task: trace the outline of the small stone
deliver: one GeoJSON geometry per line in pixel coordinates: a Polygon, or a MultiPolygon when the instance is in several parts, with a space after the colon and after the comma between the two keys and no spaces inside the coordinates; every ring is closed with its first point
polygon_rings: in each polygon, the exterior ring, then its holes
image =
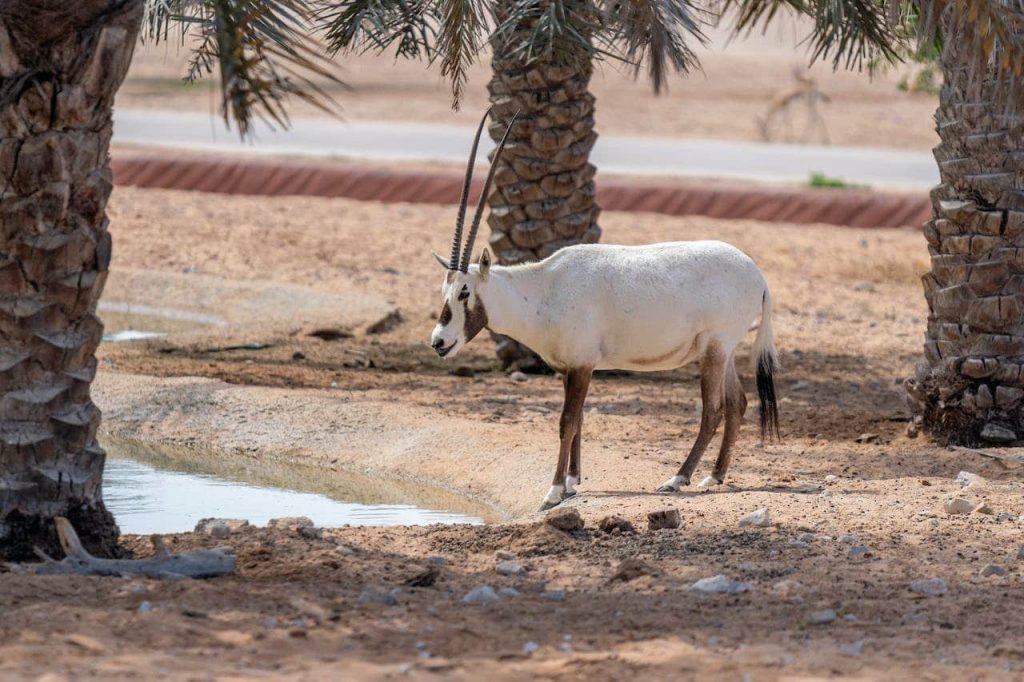
{"type": "Polygon", "coordinates": [[[979,572],[980,577],[987,577],[994,576],[1001,577],[1007,575],[1008,572],[1006,568],[995,564],[986,564],[979,572]]]}
{"type": "Polygon", "coordinates": [[[1014,519],[1013,515],[1007,512],[1000,512],[995,519],[997,523],[1003,523],[1009,521],[1013,521],[1014,519]]]}
{"type": "Polygon", "coordinates": [[[624,533],[635,533],[635,528],[631,522],[619,516],[610,516],[602,519],[599,523],[599,528],[602,532],[609,533],[615,532],[624,533]]]}
{"type": "Polygon", "coordinates": [[[472,378],[475,374],[475,370],[471,367],[463,365],[454,367],[449,372],[454,376],[465,378],[472,378]]]}
{"type": "Polygon", "coordinates": [[[300,351],[295,351],[292,355],[292,360],[293,360],[297,361],[306,359],[306,358],[305,354],[300,351]]]}
{"type": "Polygon", "coordinates": [[[855,442],[860,443],[880,443],[880,438],[879,434],[873,433],[861,433],[855,440],[855,442]]]}
{"type": "Polygon", "coordinates": [[[793,548],[802,549],[809,547],[809,543],[795,539],[791,539],[788,543],[788,546],[793,548]]]}
{"type": "Polygon", "coordinates": [[[813,625],[823,625],[832,623],[837,619],[837,615],[835,611],[831,609],[824,610],[821,610],[810,613],[808,617],[808,622],[813,625]]]}
{"type": "Polygon", "coordinates": [[[952,515],[968,514],[976,508],[977,504],[967,499],[960,497],[948,497],[943,504],[943,509],[947,514],[952,515]]]}
{"type": "Polygon", "coordinates": [[[495,557],[500,561],[508,561],[516,559],[516,554],[512,552],[505,550],[497,550],[495,553],[495,557]]]}
{"type": "Polygon", "coordinates": [[[817,537],[815,533],[811,532],[805,532],[799,534],[796,539],[799,541],[806,543],[810,543],[814,541],[817,537]]]}
{"type": "Polygon", "coordinates": [[[447,565],[448,561],[447,557],[439,555],[432,555],[427,558],[427,562],[432,565],[436,566],[440,566],[447,565]]]}
{"type": "Polygon", "coordinates": [[[566,596],[566,592],[563,590],[552,590],[550,591],[546,591],[541,594],[542,597],[549,600],[557,602],[561,602],[565,600],[566,596]]]}
{"type": "Polygon", "coordinates": [[[194,532],[198,534],[207,535],[218,538],[226,538],[244,528],[249,527],[249,521],[242,519],[216,518],[203,518],[195,526],[194,532]]]}
{"type": "Polygon", "coordinates": [[[403,581],[403,585],[410,587],[431,587],[435,585],[442,572],[439,565],[428,565],[426,569],[419,571],[403,581]]]}
{"type": "Polygon", "coordinates": [[[524,644],[522,651],[526,655],[531,654],[539,650],[540,646],[537,642],[529,641],[524,644]]]}
{"type": "Polygon", "coordinates": [[[750,585],[746,583],[740,582],[729,578],[724,575],[718,575],[710,577],[703,578],[690,585],[689,590],[702,593],[723,593],[732,594],[745,592],[750,590],[750,585]]]}
{"type": "Polygon", "coordinates": [[[819,497],[824,498],[828,498],[832,497],[834,493],[832,491],[828,490],[823,490],[819,495],[819,497]]]}
{"type": "Polygon", "coordinates": [[[566,508],[549,513],[545,518],[545,522],[549,525],[559,530],[567,532],[582,530],[584,527],[584,521],[576,508],[566,508]]]}
{"type": "Polygon", "coordinates": [[[522,565],[513,561],[504,561],[497,564],[496,570],[500,575],[507,576],[522,576],[527,573],[527,569],[522,565]]]}
{"type": "Polygon", "coordinates": [[[390,592],[381,592],[370,590],[363,590],[357,601],[357,605],[362,606],[373,605],[394,606],[398,606],[398,601],[394,594],[390,592]]]}
{"type": "Polygon", "coordinates": [[[911,591],[928,596],[940,596],[948,592],[948,588],[945,582],[940,578],[932,578],[928,579],[921,579],[910,582],[911,591]]]}
{"type": "Polygon", "coordinates": [[[652,512],[647,515],[648,518],[649,530],[653,531],[665,529],[677,529],[681,524],[681,518],[678,510],[672,509],[668,510],[663,510],[652,512]]]}
{"type": "Polygon", "coordinates": [[[247,645],[251,643],[254,637],[251,634],[237,630],[222,630],[213,633],[213,638],[225,645],[234,647],[247,645]]]}
{"type": "Polygon", "coordinates": [[[966,471],[960,471],[957,475],[955,481],[963,488],[980,485],[984,483],[984,479],[980,476],[966,471]]]}
{"type": "Polygon", "coordinates": [[[1014,431],[1004,426],[990,422],[984,425],[980,435],[983,440],[995,443],[1009,443],[1015,441],[1017,437],[1014,431]]]}
{"type": "Polygon", "coordinates": [[[741,517],[738,522],[739,527],[756,527],[761,528],[770,526],[771,522],[768,510],[765,508],[760,508],[741,517]]]}
{"type": "Polygon", "coordinates": [[[304,526],[299,529],[299,535],[308,539],[321,539],[323,534],[323,529],[313,526],[304,526]]]}
{"type": "Polygon", "coordinates": [[[839,476],[832,474],[830,474],[825,476],[824,480],[826,484],[833,484],[839,481],[839,476]]]}
{"type": "Polygon", "coordinates": [[[973,512],[976,513],[988,515],[994,515],[995,513],[993,509],[987,502],[983,501],[978,505],[974,508],[973,512]]]}
{"type": "Polygon", "coordinates": [[[290,530],[297,530],[306,527],[312,527],[315,525],[312,520],[304,516],[297,516],[293,517],[287,517],[275,518],[268,521],[267,528],[276,528],[290,530]]]}
{"type": "Polygon", "coordinates": [[[870,558],[872,555],[871,550],[865,546],[858,546],[850,549],[847,555],[847,559],[870,558]]]}
{"type": "Polygon", "coordinates": [[[636,558],[627,558],[621,562],[611,577],[610,581],[619,581],[628,582],[643,576],[654,575],[658,573],[657,569],[648,563],[636,558]]]}
{"type": "Polygon", "coordinates": [[[802,584],[797,581],[789,579],[785,579],[775,583],[772,587],[772,591],[781,598],[786,599],[791,599],[797,596],[798,594],[803,588],[802,584]]]}
{"type": "Polygon", "coordinates": [[[106,646],[98,640],[87,635],[75,633],[66,636],[66,641],[71,644],[79,648],[92,653],[101,653],[106,651],[106,646]]]}
{"type": "Polygon", "coordinates": [[[529,379],[528,375],[523,372],[519,371],[513,371],[509,376],[510,379],[515,382],[525,382],[529,379]]]}
{"type": "Polygon", "coordinates": [[[859,656],[863,654],[865,650],[865,644],[864,640],[859,640],[852,643],[841,645],[839,647],[840,652],[847,655],[855,656],[859,656]]]}
{"type": "Polygon", "coordinates": [[[493,587],[486,585],[481,585],[471,590],[465,594],[462,600],[464,603],[483,604],[492,603],[500,600],[500,597],[493,587]]]}
{"type": "Polygon", "coordinates": [[[520,596],[520,592],[514,588],[508,587],[500,587],[497,591],[497,595],[501,598],[514,598],[520,596]]]}
{"type": "Polygon", "coordinates": [[[847,622],[855,622],[858,620],[856,616],[856,615],[847,613],[843,616],[843,620],[847,622]]]}
{"type": "Polygon", "coordinates": [[[855,291],[860,291],[871,292],[875,290],[875,286],[872,281],[865,280],[856,282],[853,287],[855,291]]]}

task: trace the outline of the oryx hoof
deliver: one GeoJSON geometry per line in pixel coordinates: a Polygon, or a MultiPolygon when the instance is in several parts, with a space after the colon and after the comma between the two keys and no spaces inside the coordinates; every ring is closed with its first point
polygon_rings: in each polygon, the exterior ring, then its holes
{"type": "Polygon", "coordinates": [[[556,507],[560,504],[562,500],[553,502],[549,501],[545,501],[541,506],[538,511],[540,512],[544,512],[556,507]]]}
{"type": "Polygon", "coordinates": [[[679,492],[682,487],[690,485],[689,477],[677,475],[662,484],[657,490],[657,492],[666,494],[679,492]]]}
{"type": "Polygon", "coordinates": [[[703,490],[707,490],[715,486],[721,485],[723,482],[722,480],[714,476],[707,476],[698,484],[697,488],[703,490]]]}

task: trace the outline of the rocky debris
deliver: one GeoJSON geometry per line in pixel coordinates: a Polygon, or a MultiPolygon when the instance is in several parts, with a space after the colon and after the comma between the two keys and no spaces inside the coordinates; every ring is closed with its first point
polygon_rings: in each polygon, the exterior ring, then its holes
{"type": "Polygon", "coordinates": [[[494,588],[489,585],[481,585],[471,590],[465,594],[462,600],[464,603],[481,604],[493,603],[500,600],[501,598],[494,588]]]}
{"type": "Polygon", "coordinates": [[[364,589],[356,601],[359,606],[377,605],[386,606],[397,606],[399,603],[393,591],[387,592],[383,592],[366,589],[364,589]]]}
{"type": "Polygon", "coordinates": [[[306,355],[300,351],[294,351],[291,357],[293,361],[300,361],[306,359],[306,355]]]}
{"type": "Polygon", "coordinates": [[[988,515],[994,515],[995,511],[987,502],[983,501],[978,506],[974,508],[973,512],[976,513],[988,515]]]}
{"type": "Polygon", "coordinates": [[[985,479],[979,475],[964,471],[960,471],[957,475],[955,481],[959,484],[961,488],[966,488],[974,486],[979,486],[985,482],[985,479]]]}
{"type": "Polygon", "coordinates": [[[689,589],[695,592],[713,594],[735,594],[749,591],[752,587],[747,583],[737,581],[729,578],[724,575],[717,575],[711,577],[703,578],[690,585],[689,589]]]}
{"type": "Polygon", "coordinates": [[[948,588],[944,580],[940,578],[931,578],[927,579],[920,579],[910,582],[910,588],[912,592],[928,596],[940,596],[948,592],[948,588]]]}
{"type": "Polygon", "coordinates": [[[875,443],[880,443],[881,441],[879,434],[873,433],[861,433],[855,440],[855,442],[864,444],[875,443]]]}
{"type": "Polygon", "coordinates": [[[681,518],[678,510],[673,509],[651,512],[647,515],[649,530],[654,531],[665,529],[677,529],[681,524],[681,518]]]}
{"type": "Polygon", "coordinates": [[[566,508],[549,513],[545,518],[545,523],[554,528],[567,532],[582,530],[585,524],[578,511],[574,508],[566,508]]]}
{"type": "Polygon", "coordinates": [[[523,655],[529,655],[539,650],[540,646],[537,642],[529,641],[524,644],[522,651],[523,655]]]}
{"type": "Polygon", "coordinates": [[[984,577],[996,576],[999,577],[1006,576],[1008,572],[1006,568],[995,564],[986,564],[979,572],[979,576],[984,577]]]}
{"type": "Polygon", "coordinates": [[[441,566],[446,565],[448,561],[447,557],[440,555],[434,555],[427,557],[427,562],[431,565],[437,566],[441,566]]]}
{"type": "Polygon", "coordinates": [[[648,563],[636,558],[627,558],[620,563],[611,577],[609,581],[619,581],[628,582],[643,576],[652,575],[657,575],[658,571],[655,567],[648,563]]]}
{"type": "Polygon", "coordinates": [[[495,553],[495,558],[500,561],[510,561],[516,559],[516,554],[512,552],[505,550],[497,550],[495,553]]]}
{"type": "Polygon", "coordinates": [[[868,546],[857,546],[852,548],[851,548],[847,554],[847,558],[850,559],[870,558],[874,555],[868,546]]]}
{"type": "Polygon", "coordinates": [[[741,527],[753,527],[760,528],[769,527],[771,523],[769,512],[766,508],[760,508],[745,515],[739,519],[738,524],[741,527]]]}
{"type": "Polygon", "coordinates": [[[955,515],[968,514],[976,508],[977,504],[965,498],[959,497],[948,497],[943,504],[943,508],[946,513],[950,515],[955,515]]]}
{"type": "Polygon", "coordinates": [[[366,328],[366,334],[371,335],[383,334],[392,331],[404,322],[404,318],[399,310],[395,309],[379,320],[373,323],[366,328]]]}
{"type": "Polygon", "coordinates": [[[513,561],[503,561],[497,564],[496,569],[497,573],[504,576],[511,576],[516,577],[526,575],[528,569],[524,566],[513,561]]]}
{"type": "Polygon", "coordinates": [[[982,429],[980,436],[983,440],[994,443],[1010,443],[1016,441],[1017,437],[1014,431],[1004,426],[995,423],[989,422],[982,429]]]}
{"type": "Polygon", "coordinates": [[[863,654],[865,650],[865,640],[859,640],[857,641],[839,646],[839,651],[844,654],[852,656],[859,656],[863,654]]]}
{"type": "Polygon", "coordinates": [[[833,623],[837,618],[837,613],[832,609],[826,609],[809,613],[808,620],[809,624],[814,625],[823,625],[833,623]]]}
{"type": "Polygon", "coordinates": [[[519,383],[528,381],[529,378],[527,374],[521,371],[515,371],[509,374],[509,378],[513,381],[519,383]]]}
{"type": "Polygon", "coordinates": [[[403,585],[411,587],[431,587],[436,583],[441,574],[441,570],[439,565],[433,564],[428,566],[425,570],[419,572],[403,581],[403,585]]]}
{"type": "Polygon", "coordinates": [[[194,532],[203,535],[207,535],[218,538],[225,538],[241,530],[250,526],[249,521],[242,519],[214,518],[204,518],[199,521],[195,527],[194,532]]]}
{"type": "Polygon", "coordinates": [[[1002,523],[1015,520],[1015,517],[1011,514],[1007,512],[1001,512],[996,515],[996,519],[995,519],[997,523],[1002,523]]]}
{"type": "Polygon", "coordinates": [[[609,516],[602,519],[599,523],[599,528],[602,532],[609,533],[635,533],[635,528],[631,522],[619,516],[609,516]]]}

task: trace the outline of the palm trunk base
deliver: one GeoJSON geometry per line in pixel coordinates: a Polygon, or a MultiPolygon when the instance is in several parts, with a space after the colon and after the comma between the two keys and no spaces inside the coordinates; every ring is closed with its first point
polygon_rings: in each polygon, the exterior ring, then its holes
{"type": "MultiPolygon", "coordinates": [[[[16,562],[38,560],[34,547],[53,557],[62,557],[63,553],[53,519],[36,516],[27,516],[14,511],[0,522],[0,560],[16,562]]],[[[94,556],[108,558],[125,558],[129,553],[118,544],[120,533],[113,516],[101,502],[96,504],[69,509],[65,517],[81,532],[79,536],[84,547],[94,556]]]]}

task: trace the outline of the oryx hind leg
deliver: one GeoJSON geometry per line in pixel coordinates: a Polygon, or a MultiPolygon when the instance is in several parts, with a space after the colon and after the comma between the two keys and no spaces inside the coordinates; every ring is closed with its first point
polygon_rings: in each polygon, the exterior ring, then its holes
{"type": "Polygon", "coordinates": [[[677,474],[659,487],[658,492],[676,492],[683,486],[689,485],[691,477],[701,458],[714,436],[723,416],[723,402],[727,357],[719,341],[713,339],[708,345],[701,359],[701,382],[702,414],[699,432],[689,454],[677,474]]]}
{"type": "Polygon", "coordinates": [[[723,483],[732,458],[732,448],[737,438],[747,406],[747,400],[735,366],[735,359],[733,355],[727,363],[725,382],[725,424],[722,442],[719,453],[712,475],[703,480],[699,487],[704,488],[723,483]]]}

